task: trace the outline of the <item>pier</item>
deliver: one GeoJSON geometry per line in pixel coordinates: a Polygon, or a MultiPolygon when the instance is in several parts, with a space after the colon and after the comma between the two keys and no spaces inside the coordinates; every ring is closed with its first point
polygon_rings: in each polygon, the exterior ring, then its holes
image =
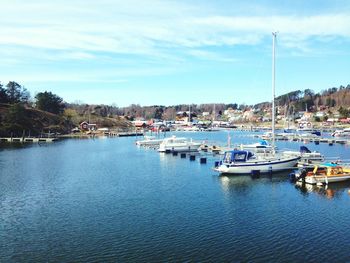
{"type": "Polygon", "coordinates": [[[25,137],[7,137],[3,138],[0,138],[0,142],[11,143],[36,143],[43,142],[48,143],[53,142],[58,140],[58,138],[43,138],[25,137]]]}

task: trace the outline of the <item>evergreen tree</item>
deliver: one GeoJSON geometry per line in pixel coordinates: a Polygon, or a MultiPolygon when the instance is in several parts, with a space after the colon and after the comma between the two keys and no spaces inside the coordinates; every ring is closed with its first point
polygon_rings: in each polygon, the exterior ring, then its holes
{"type": "Polygon", "coordinates": [[[46,92],[42,92],[38,93],[35,97],[36,101],[36,107],[41,110],[50,112],[56,114],[62,113],[64,109],[63,99],[56,95],[50,92],[44,91],[46,92]]]}

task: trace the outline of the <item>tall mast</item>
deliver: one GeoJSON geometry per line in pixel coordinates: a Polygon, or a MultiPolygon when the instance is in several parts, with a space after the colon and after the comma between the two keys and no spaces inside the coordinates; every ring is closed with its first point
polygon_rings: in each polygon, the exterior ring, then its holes
{"type": "Polygon", "coordinates": [[[191,106],[189,103],[189,112],[188,123],[191,123],[191,106]]]}
{"type": "Polygon", "coordinates": [[[274,155],[275,153],[275,44],[276,40],[277,32],[272,32],[273,37],[272,46],[273,47],[272,50],[272,149],[274,155]]]}

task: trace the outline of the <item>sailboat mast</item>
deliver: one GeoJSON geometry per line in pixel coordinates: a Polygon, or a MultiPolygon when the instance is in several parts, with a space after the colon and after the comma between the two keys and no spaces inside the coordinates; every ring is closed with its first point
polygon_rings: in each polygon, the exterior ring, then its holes
{"type": "Polygon", "coordinates": [[[273,38],[272,47],[272,150],[274,154],[275,152],[275,44],[276,40],[277,32],[272,32],[273,38]]]}

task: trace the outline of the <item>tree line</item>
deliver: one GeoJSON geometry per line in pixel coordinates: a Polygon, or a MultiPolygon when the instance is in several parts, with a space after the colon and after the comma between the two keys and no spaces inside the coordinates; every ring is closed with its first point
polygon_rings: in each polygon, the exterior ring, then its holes
{"type": "Polygon", "coordinates": [[[14,81],[10,81],[5,86],[0,83],[0,104],[1,108],[0,117],[0,135],[5,136],[19,136],[23,134],[27,131],[31,131],[32,135],[36,135],[42,131],[44,126],[60,126],[60,119],[54,116],[63,112],[65,106],[62,98],[50,92],[40,92],[36,94],[32,102],[29,91],[24,87],[14,81]],[[44,115],[32,110],[35,109],[46,113],[50,112],[53,116],[44,115]]]}
{"type": "Polygon", "coordinates": [[[55,114],[59,114],[63,112],[65,105],[62,98],[56,95],[51,92],[40,92],[35,95],[33,103],[30,100],[31,96],[28,90],[24,87],[14,81],[9,81],[5,86],[0,83],[0,103],[7,104],[19,104],[31,106],[40,110],[46,111],[55,114]]]}
{"type": "MultiPolygon", "coordinates": [[[[33,130],[37,132],[45,125],[54,125],[58,126],[63,123],[68,127],[76,126],[83,120],[100,121],[102,123],[108,119],[117,119],[117,116],[122,116],[128,120],[134,120],[138,117],[149,119],[153,119],[174,120],[178,112],[187,112],[190,108],[193,115],[199,115],[206,111],[212,116],[215,111],[216,116],[221,115],[225,110],[230,108],[234,110],[259,109],[263,115],[263,109],[271,108],[271,102],[265,102],[253,105],[239,104],[235,103],[225,104],[221,103],[195,104],[184,104],[169,106],[160,105],[146,106],[135,104],[125,107],[118,107],[115,105],[92,105],[80,103],[67,103],[59,96],[49,91],[39,92],[33,98],[25,87],[14,81],[10,81],[6,85],[0,84],[0,134],[10,131],[19,134],[24,130],[33,130]],[[49,113],[61,118],[54,121],[47,121],[50,117],[41,117],[41,125],[35,125],[32,118],[38,118],[38,112],[49,113]]],[[[286,114],[305,110],[314,111],[321,109],[329,109],[333,108],[338,110],[342,117],[349,117],[350,97],[350,85],[330,88],[317,93],[310,89],[292,91],[276,98],[276,105],[286,107],[286,114]]]]}

